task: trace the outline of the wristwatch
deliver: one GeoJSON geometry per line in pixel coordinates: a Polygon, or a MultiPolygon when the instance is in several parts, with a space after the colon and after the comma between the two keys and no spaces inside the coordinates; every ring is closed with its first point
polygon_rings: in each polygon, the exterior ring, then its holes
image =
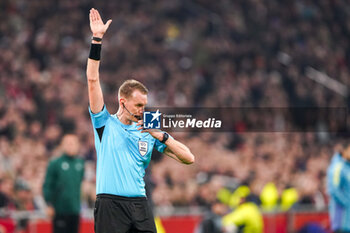
{"type": "Polygon", "coordinates": [[[168,140],[169,137],[169,134],[166,132],[163,133],[163,137],[162,141],[159,142],[164,143],[168,140]]]}

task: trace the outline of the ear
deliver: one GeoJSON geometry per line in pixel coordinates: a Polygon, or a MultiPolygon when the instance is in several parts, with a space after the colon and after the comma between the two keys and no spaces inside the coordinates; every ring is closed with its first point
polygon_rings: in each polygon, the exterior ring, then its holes
{"type": "Polygon", "coordinates": [[[119,100],[119,104],[121,107],[124,103],[125,105],[126,99],[124,98],[120,98],[119,100]]]}

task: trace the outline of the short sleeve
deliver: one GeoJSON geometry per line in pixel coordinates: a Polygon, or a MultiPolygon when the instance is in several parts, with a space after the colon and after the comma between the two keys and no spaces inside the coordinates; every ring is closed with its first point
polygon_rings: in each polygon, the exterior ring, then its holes
{"type": "MultiPolygon", "coordinates": [[[[163,143],[162,143],[157,139],[156,138],[155,145],[156,150],[157,150],[162,153],[163,153],[165,149],[167,146],[163,143]]],[[[169,138],[173,138],[170,134],[169,137],[169,138]]]]}
{"type": "Polygon", "coordinates": [[[107,110],[105,105],[104,104],[102,111],[101,111],[98,113],[94,114],[91,110],[89,106],[89,111],[93,127],[97,129],[102,127],[105,126],[106,123],[110,116],[109,112],[107,110]]]}

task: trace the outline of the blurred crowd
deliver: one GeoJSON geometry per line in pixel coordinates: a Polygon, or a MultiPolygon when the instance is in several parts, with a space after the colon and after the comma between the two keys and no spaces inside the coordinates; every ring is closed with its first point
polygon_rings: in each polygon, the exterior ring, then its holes
{"type": "MultiPolygon", "coordinates": [[[[348,97],[335,92],[307,77],[307,67],[313,67],[349,88],[350,46],[350,6],[346,0],[239,0],[235,1],[223,0],[216,1],[206,0],[148,0],[110,1],[72,0],[1,0],[0,6],[0,204],[12,209],[25,210],[38,209],[42,204],[42,185],[48,160],[61,154],[60,141],[64,133],[73,133],[79,136],[82,146],[80,154],[86,161],[86,177],[83,185],[84,207],[92,207],[95,194],[95,154],[92,128],[88,113],[88,98],[85,71],[91,37],[88,18],[89,8],[94,7],[100,11],[104,20],[111,18],[113,22],[104,38],[100,74],[105,102],[110,113],[117,111],[117,89],[126,78],[134,78],[145,84],[150,91],[149,106],[188,107],[321,107],[343,108],[348,106],[348,97]]],[[[231,192],[242,183],[263,200],[264,189],[273,186],[274,205],[268,209],[277,209],[284,190],[294,188],[296,192],[295,205],[309,204],[322,209],[327,205],[324,177],[331,155],[340,149],[339,144],[346,140],[348,129],[345,123],[340,133],[337,129],[330,132],[275,132],[255,133],[242,130],[238,133],[174,133],[181,140],[186,142],[196,156],[196,163],[190,167],[181,165],[156,153],[150,167],[152,172],[147,179],[152,188],[152,197],[155,205],[168,207],[179,206],[209,206],[217,200],[219,190],[227,189],[231,192]]]]}

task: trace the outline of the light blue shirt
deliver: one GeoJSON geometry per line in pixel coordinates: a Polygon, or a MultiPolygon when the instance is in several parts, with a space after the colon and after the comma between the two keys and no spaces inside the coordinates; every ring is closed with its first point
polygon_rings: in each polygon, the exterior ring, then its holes
{"type": "Polygon", "coordinates": [[[97,154],[96,194],[110,194],[128,197],[135,197],[146,196],[144,178],[145,170],[151,159],[152,152],[154,147],[163,154],[166,145],[155,139],[148,133],[141,133],[135,122],[131,125],[125,125],[118,119],[116,115],[111,115],[104,106],[102,111],[96,114],[92,113],[89,107],[89,111],[94,129],[95,146],[97,154]],[[96,129],[104,127],[101,141],[96,129]]]}
{"type": "Polygon", "coordinates": [[[331,223],[331,227],[333,231],[339,230],[344,231],[350,231],[350,163],[344,160],[338,152],[333,157],[330,165],[327,171],[327,182],[329,197],[330,195],[329,211],[331,223]]]}

